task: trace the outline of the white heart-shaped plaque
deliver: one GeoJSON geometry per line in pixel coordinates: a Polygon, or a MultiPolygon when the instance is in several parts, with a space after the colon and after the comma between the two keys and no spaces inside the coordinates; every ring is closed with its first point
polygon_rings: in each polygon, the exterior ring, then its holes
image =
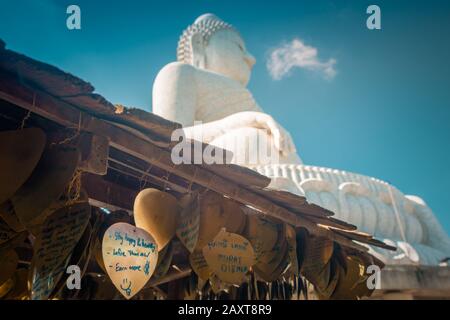
{"type": "Polygon", "coordinates": [[[156,242],[152,236],[144,230],[129,224],[120,222],[112,225],[108,228],[104,235],[102,243],[102,252],[105,268],[111,280],[118,290],[126,299],[130,299],[143,288],[150,278],[155,270],[158,257],[158,248],[156,242]]]}

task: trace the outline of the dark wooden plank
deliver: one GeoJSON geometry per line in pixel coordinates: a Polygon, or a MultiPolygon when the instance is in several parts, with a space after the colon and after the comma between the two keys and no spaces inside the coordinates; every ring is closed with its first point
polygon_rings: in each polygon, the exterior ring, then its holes
{"type": "Polygon", "coordinates": [[[253,170],[240,166],[233,164],[213,164],[211,165],[203,165],[204,168],[217,174],[229,180],[241,185],[258,187],[263,188],[270,184],[271,179],[253,170]]]}
{"type": "Polygon", "coordinates": [[[40,88],[53,95],[67,96],[93,92],[94,88],[90,83],[86,82],[79,78],[63,71],[56,67],[36,60],[10,50],[2,49],[4,50],[0,50],[0,68],[17,75],[22,79],[27,80],[28,83],[35,85],[40,88]]]}

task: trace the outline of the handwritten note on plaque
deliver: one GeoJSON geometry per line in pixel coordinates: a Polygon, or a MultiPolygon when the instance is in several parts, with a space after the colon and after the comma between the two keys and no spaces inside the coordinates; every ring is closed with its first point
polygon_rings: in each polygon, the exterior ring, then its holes
{"type": "Polygon", "coordinates": [[[203,248],[203,254],[210,268],[219,279],[227,283],[240,285],[245,280],[245,276],[249,270],[249,269],[255,262],[255,253],[249,241],[240,235],[227,232],[222,229],[214,239],[203,248]]]}
{"type": "Polygon", "coordinates": [[[198,198],[195,196],[189,196],[184,197],[180,202],[187,202],[180,213],[179,222],[176,232],[177,236],[191,254],[194,250],[198,240],[200,221],[200,208],[198,202],[198,198]]]}
{"type": "Polygon", "coordinates": [[[189,260],[192,268],[199,278],[205,281],[209,279],[210,275],[212,272],[205,259],[203,255],[203,254],[202,250],[198,249],[197,249],[189,255],[189,260]]]}
{"type": "Polygon", "coordinates": [[[31,264],[33,269],[31,283],[31,298],[34,300],[47,299],[55,288],[58,281],[65,272],[66,265],[70,258],[71,254],[82,235],[88,223],[90,215],[90,207],[88,203],[78,203],[73,205],[64,207],[51,214],[45,221],[40,232],[37,236],[34,248],[34,253],[31,264]]]}
{"type": "Polygon", "coordinates": [[[303,274],[307,277],[313,277],[318,275],[323,269],[330,259],[333,253],[333,241],[327,238],[321,237],[312,237],[312,236],[307,239],[304,250],[304,258],[303,263],[301,268],[303,274]]]}
{"type": "Polygon", "coordinates": [[[247,229],[245,234],[246,238],[250,241],[255,251],[256,257],[258,261],[263,254],[272,250],[277,242],[278,238],[278,231],[277,224],[265,219],[263,219],[255,215],[248,215],[248,222],[247,229]]]}
{"type": "Polygon", "coordinates": [[[153,237],[146,231],[129,224],[120,222],[110,226],[104,235],[102,243],[102,251],[104,264],[107,272],[111,280],[120,293],[127,299],[131,298],[141,290],[153,274],[155,270],[158,258],[158,247],[153,237]]]}
{"type": "Polygon", "coordinates": [[[153,276],[155,280],[156,279],[160,278],[166,275],[170,267],[171,261],[172,263],[173,253],[173,247],[172,242],[169,242],[169,244],[165,246],[163,250],[161,250],[158,254],[158,259],[156,268],[153,276]]]}

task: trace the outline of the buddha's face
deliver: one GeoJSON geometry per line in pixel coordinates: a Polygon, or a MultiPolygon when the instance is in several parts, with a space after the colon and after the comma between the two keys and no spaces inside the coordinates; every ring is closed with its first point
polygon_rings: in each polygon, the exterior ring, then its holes
{"type": "Polygon", "coordinates": [[[208,44],[205,49],[205,69],[221,74],[240,82],[245,86],[249,83],[252,68],[255,63],[255,58],[250,53],[246,51],[245,45],[239,34],[232,30],[226,29],[222,29],[213,34],[209,40],[208,44]]]}

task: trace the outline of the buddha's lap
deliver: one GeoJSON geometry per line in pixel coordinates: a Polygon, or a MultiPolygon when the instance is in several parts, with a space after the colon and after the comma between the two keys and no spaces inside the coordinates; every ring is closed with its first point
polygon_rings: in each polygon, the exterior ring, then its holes
{"type": "MultiPolygon", "coordinates": [[[[336,218],[344,220],[356,225],[359,230],[374,234],[379,238],[402,239],[402,232],[397,222],[396,214],[392,205],[388,205],[376,194],[361,195],[340,191],[340,186],[349,183],[361,183],[361,179],[355,179],[353,175],[344,174],[330,170],[324,175],[321,169],[302,165],[276,165],[274,166],[249,166],[254,170],[271,178],[282,177],[293,180],[310,202],[326,208],[334,212],[336,218]],[[312,180],[320,180],[318,184],[314,184],[312,180]]],[[[427,222],[420,219],[414,213],[410,213],[403,207],[405,202],[411,202],[402,195],[396,200],[400,219],[402,222],[404,234],[408,242],[415,243],[422,243],[425,239],[425,230],[428,229],[427,222]]],[[[387,193],[385,186],[380,184],[380,191],[387,193]]],[[[372,180],[368,176],[366,180],[372,180]]]]}
{"type": "Polygon", "coordinates": [[[286,163],[293,164],[301,164],[300,158],[295,154],[284,156],[276,149],[273,136],[269,134],[267,130],[250,127],[244,127],[231,130],[211,141],[210,144],[233,152],[234,156],[232,162],[236,164],[245,165],[255,165],[278,164],[286,163]]]}

